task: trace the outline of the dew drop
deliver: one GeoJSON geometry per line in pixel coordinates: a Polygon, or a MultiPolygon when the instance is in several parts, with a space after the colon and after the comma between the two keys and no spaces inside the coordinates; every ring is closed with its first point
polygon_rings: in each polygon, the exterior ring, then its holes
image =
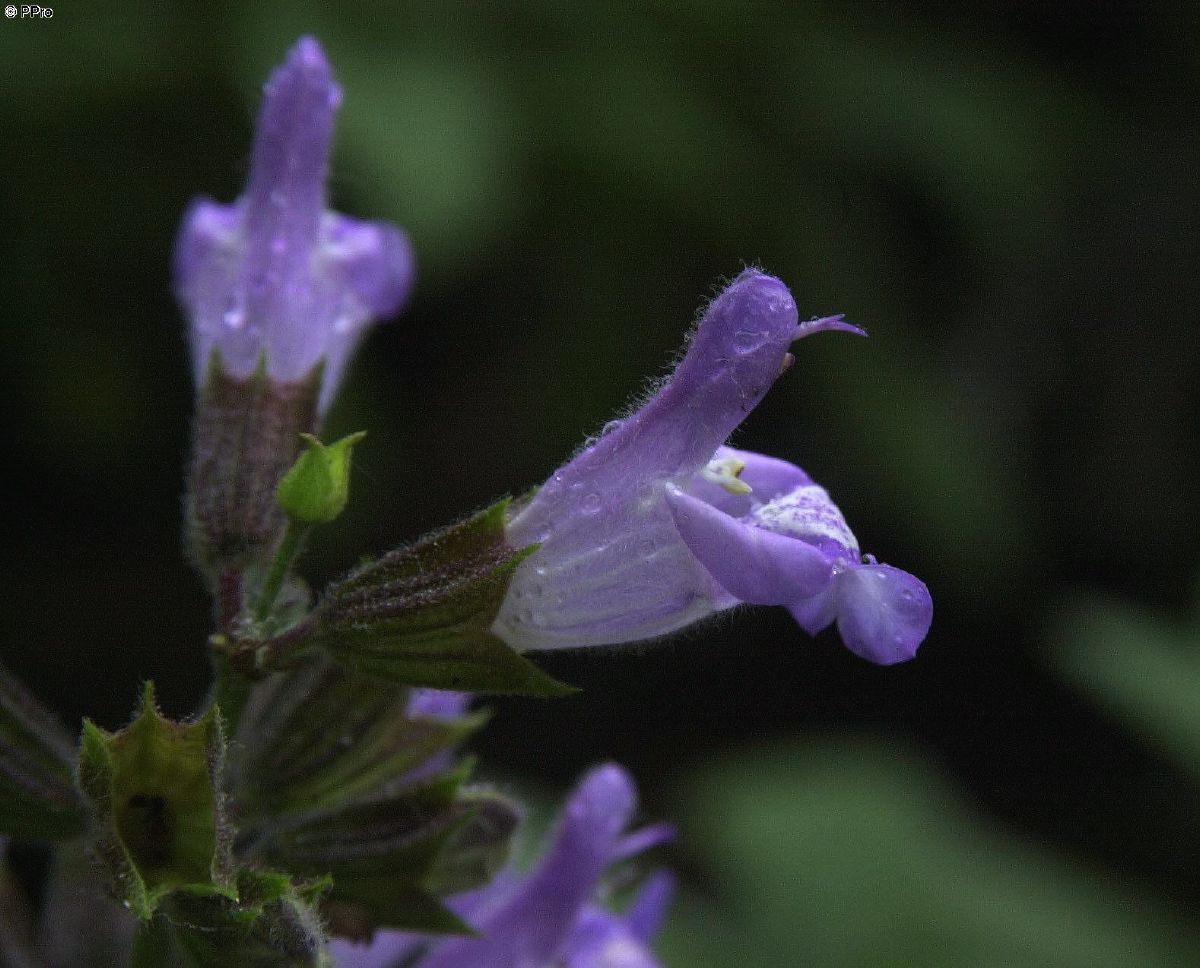
{"type": "Polygon", "coordinates": [[[231,329],[236,330],[240,330],[244,325],[246,321],[246,315],[245,310],[241,303],[235,300],[231,300],[224,312],[222,318],[225,325],[231,329]]]}
{"type": "Polygon", "coordinates": [[[639,553],[643,559],[648,560],[653,557],[656,549],[654,542],[649,539],[645,539],[638,546],[639,553]]]}
{"type": "Polygon", "coordinates": [[[766,302],[766,307],[769,312],[774,313],[779,313],[792,310],[795,306],[794,300],[786,296],[780,295],[771,295],[766,302]]]}
{"type": "Polygon", "coordinates": [[[601,496],[597,493],[590,493],[583,499],[582,504],[583,511],[590,515],[595,514],[601,509],[601,496]]]}
{"type": "Polygon", "coordinates": [[[734,333],[734,348],[740,353],[747,353],[756,349],[766,341],[769,335],[769,331],[759,331],[739,330],[734,333]]]}

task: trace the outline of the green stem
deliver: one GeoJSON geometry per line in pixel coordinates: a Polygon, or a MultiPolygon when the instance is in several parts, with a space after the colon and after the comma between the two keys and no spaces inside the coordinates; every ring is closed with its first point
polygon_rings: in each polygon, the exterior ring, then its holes
{"type": "Polygon", "coordinates": [[[252,683],[243,675],[231,667],[228,656],[220,652],[214,651],[212,657],[215,675],[210,697],[210,704],[216,704],[220,709],[227,736],[233,735],[252,688],[252,683]]]}
{"type": "Polygon", "coordinates": [[[298,552],[301,542],[311,526],[304,522],[298,522],[289,518],[288,524],[262,587],[254,615],[255,622],[263,623],[268,619],[287,573],[298,552]]]}

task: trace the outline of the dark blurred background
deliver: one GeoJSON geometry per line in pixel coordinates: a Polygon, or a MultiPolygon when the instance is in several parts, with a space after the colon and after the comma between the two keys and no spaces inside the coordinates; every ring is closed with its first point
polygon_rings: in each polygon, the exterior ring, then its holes
{"type": "MultiPolygon", "coordinates": [[[[848,954],[844,940],[815,945],[833,897],[855,935],[870,882],[900,839],[923,858],[938,850],[945,811],[970,818],[961,871],[982,870],[1012,847],[1032,882],[1065,884],[1019,964],[1077,963],[1030,952],[1072,918],[1072,897],[1112,888],[1081,922],[1112,905],[1162,944],[1161,963],[1194,964],[1200,921],[1188,920],[1200,892],[1200,646],[1190,617],[1196,602],[1200,400],[1198,301],[1200,15],[1192,3],[907,3],[866,8],[828,3],[343,3],[62,3],[50,19],[0,21],[0,418],[4,423],[3,659],[75,725],[84,713],[113,728],[127,717],[142,677],[154,678],[167,711],[185,714],[204,693],[209,604],[179,551],[181,484],[193,387],[168,269],[177,220],[197,192],[228,201],[241,191],[262,79],[301,32],[319,36],[346,92],[334,161],[333,207],[406,226],[419,256],[419,286],[408,312],[370,337],[328,425],[330,433],[365,428],[350,511],[315,540],[302,568],[314,582],[543,478],[666,366],[702,301],[748,263],[783,277],[806,316],[842,311],[872,333],[868,341],[828,336],[799,344],[797,365],[739,431],[735,444],[798,462],[833,493],[867,551],[923,577],[935,596],[935,626],[914,663],[880,670],[849,655],[830,631],[812,641],[779,609],[748,610],[654,647],[544,655],[544,667],[584,691],[561,702],[495,701],[496,719],[475,745],[484,775],[560,790],[590,762],[616,757],[639,777],[648,817],[680,817],[686,902],[762,940],[733,872],[760,862],[720,854],[749,812],[788,789],[766,834],[799,855],[783,875],[779,922],[794,915],[810,964],[935,964],[945,933],[912,939],[912,955],[848,954]],[[877,850],[821,867],[803,845],[847,836],[842,797],[879,809],[854,821],[873,831],[910,808],[927,851],[902,824],[877,850]],[[740,814],[722,794],[763,788],[740,814]]],[[[980,900],[1004,935],[1015,899],[1041,896],[1023,887],[980,900]]],[[[761,949],[733,944],[752,963],[789,964],[787,931],[761,949]]],[[[895,922],[929,924],[936,900],[895,922]]],[[[978,883],[964,872],[920,882],[978,883]]]]}

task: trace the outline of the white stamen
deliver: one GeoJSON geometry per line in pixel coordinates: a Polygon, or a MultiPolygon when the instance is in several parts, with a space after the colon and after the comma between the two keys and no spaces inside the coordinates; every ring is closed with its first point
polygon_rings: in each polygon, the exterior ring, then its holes
{"type": "Polygon", "coordinates": [[[739,476],[745,468],[745,462],[733,457],[727,457],[711,460],[701,472],[702,477],[712,483],[719,485],[729,493],[737,495],[746,495],[752,493],[752,488],[746,483],[740,480],[739,476]]]}

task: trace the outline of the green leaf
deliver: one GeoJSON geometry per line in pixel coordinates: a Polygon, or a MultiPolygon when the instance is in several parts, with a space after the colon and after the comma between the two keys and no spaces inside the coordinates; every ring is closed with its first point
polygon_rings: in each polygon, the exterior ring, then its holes
{"type": "Polygon", "coordinates": [[[56,720],[25,687],[0,666],[0,832],[20,838],[40,839],[73,837],[81,833],[84,827],[84,812],[74,785],[73,774],[75,757],[73,744],[56,720]]]}
{"type": "Polygon", "coordinates": [[[330,586],[307,622],[258,649],[264,667],[278,667],[304,651],[321,647],[348,668],[403,684],[486,693],[510,693],[549,696],[567,694],[575,690],[553,679],[489,632],[517,565],[537,548],[512,549],[505,541],[504,528],[507,499],[469,519],[363,565],[330,586]]]}
{"type": "Polygon", "coordinates": [[[348,502],[350,477],[350,458],[353,447],[367,436],[365,432],[356,432],[326,446],[312,434],[300,434],[308,446],[280,482],[277,489],[277,500],[285,512],[293,519],[309,523],[329,523],[340,515],[348,502]]]}
{"type": "Polygon", "coordinates": [[[111,893],[144,920],[150,918],[162,897],[177,887],[235,897],[231,852],[232,831],[225,816],[220,781],[225,745],[217,706],[193,723],[175,723],[163,717],[155,707],[153,685],[146,683],[139,715],[125,728],[113,735],[85,720],[80,758],[79,784],[97,820],[96,850],[108,870],[111,893]]]}
{"type": "Polygon", "coordinates": [[[447,720],[408,717],[409,692],[388,682],[351,672],[322,656],[305,665],[257,684],[245,709],[231,759],[231,785],[239,805],[250,816],[322,809],[382,791],[434,756],[452,749],[487,720],[484,713],[447,720]]]}
{"type": "Polygon", "coordinates": [[[347,666],[365,673],[394,681],[437,688],[483,693],[529,695],[549,697],[571,695],[576,689],[553,678],[492,634],[475,629],[449,628],[423,634],[385,633],[345,635],[338,640],[334,655],[347,666]]]}

